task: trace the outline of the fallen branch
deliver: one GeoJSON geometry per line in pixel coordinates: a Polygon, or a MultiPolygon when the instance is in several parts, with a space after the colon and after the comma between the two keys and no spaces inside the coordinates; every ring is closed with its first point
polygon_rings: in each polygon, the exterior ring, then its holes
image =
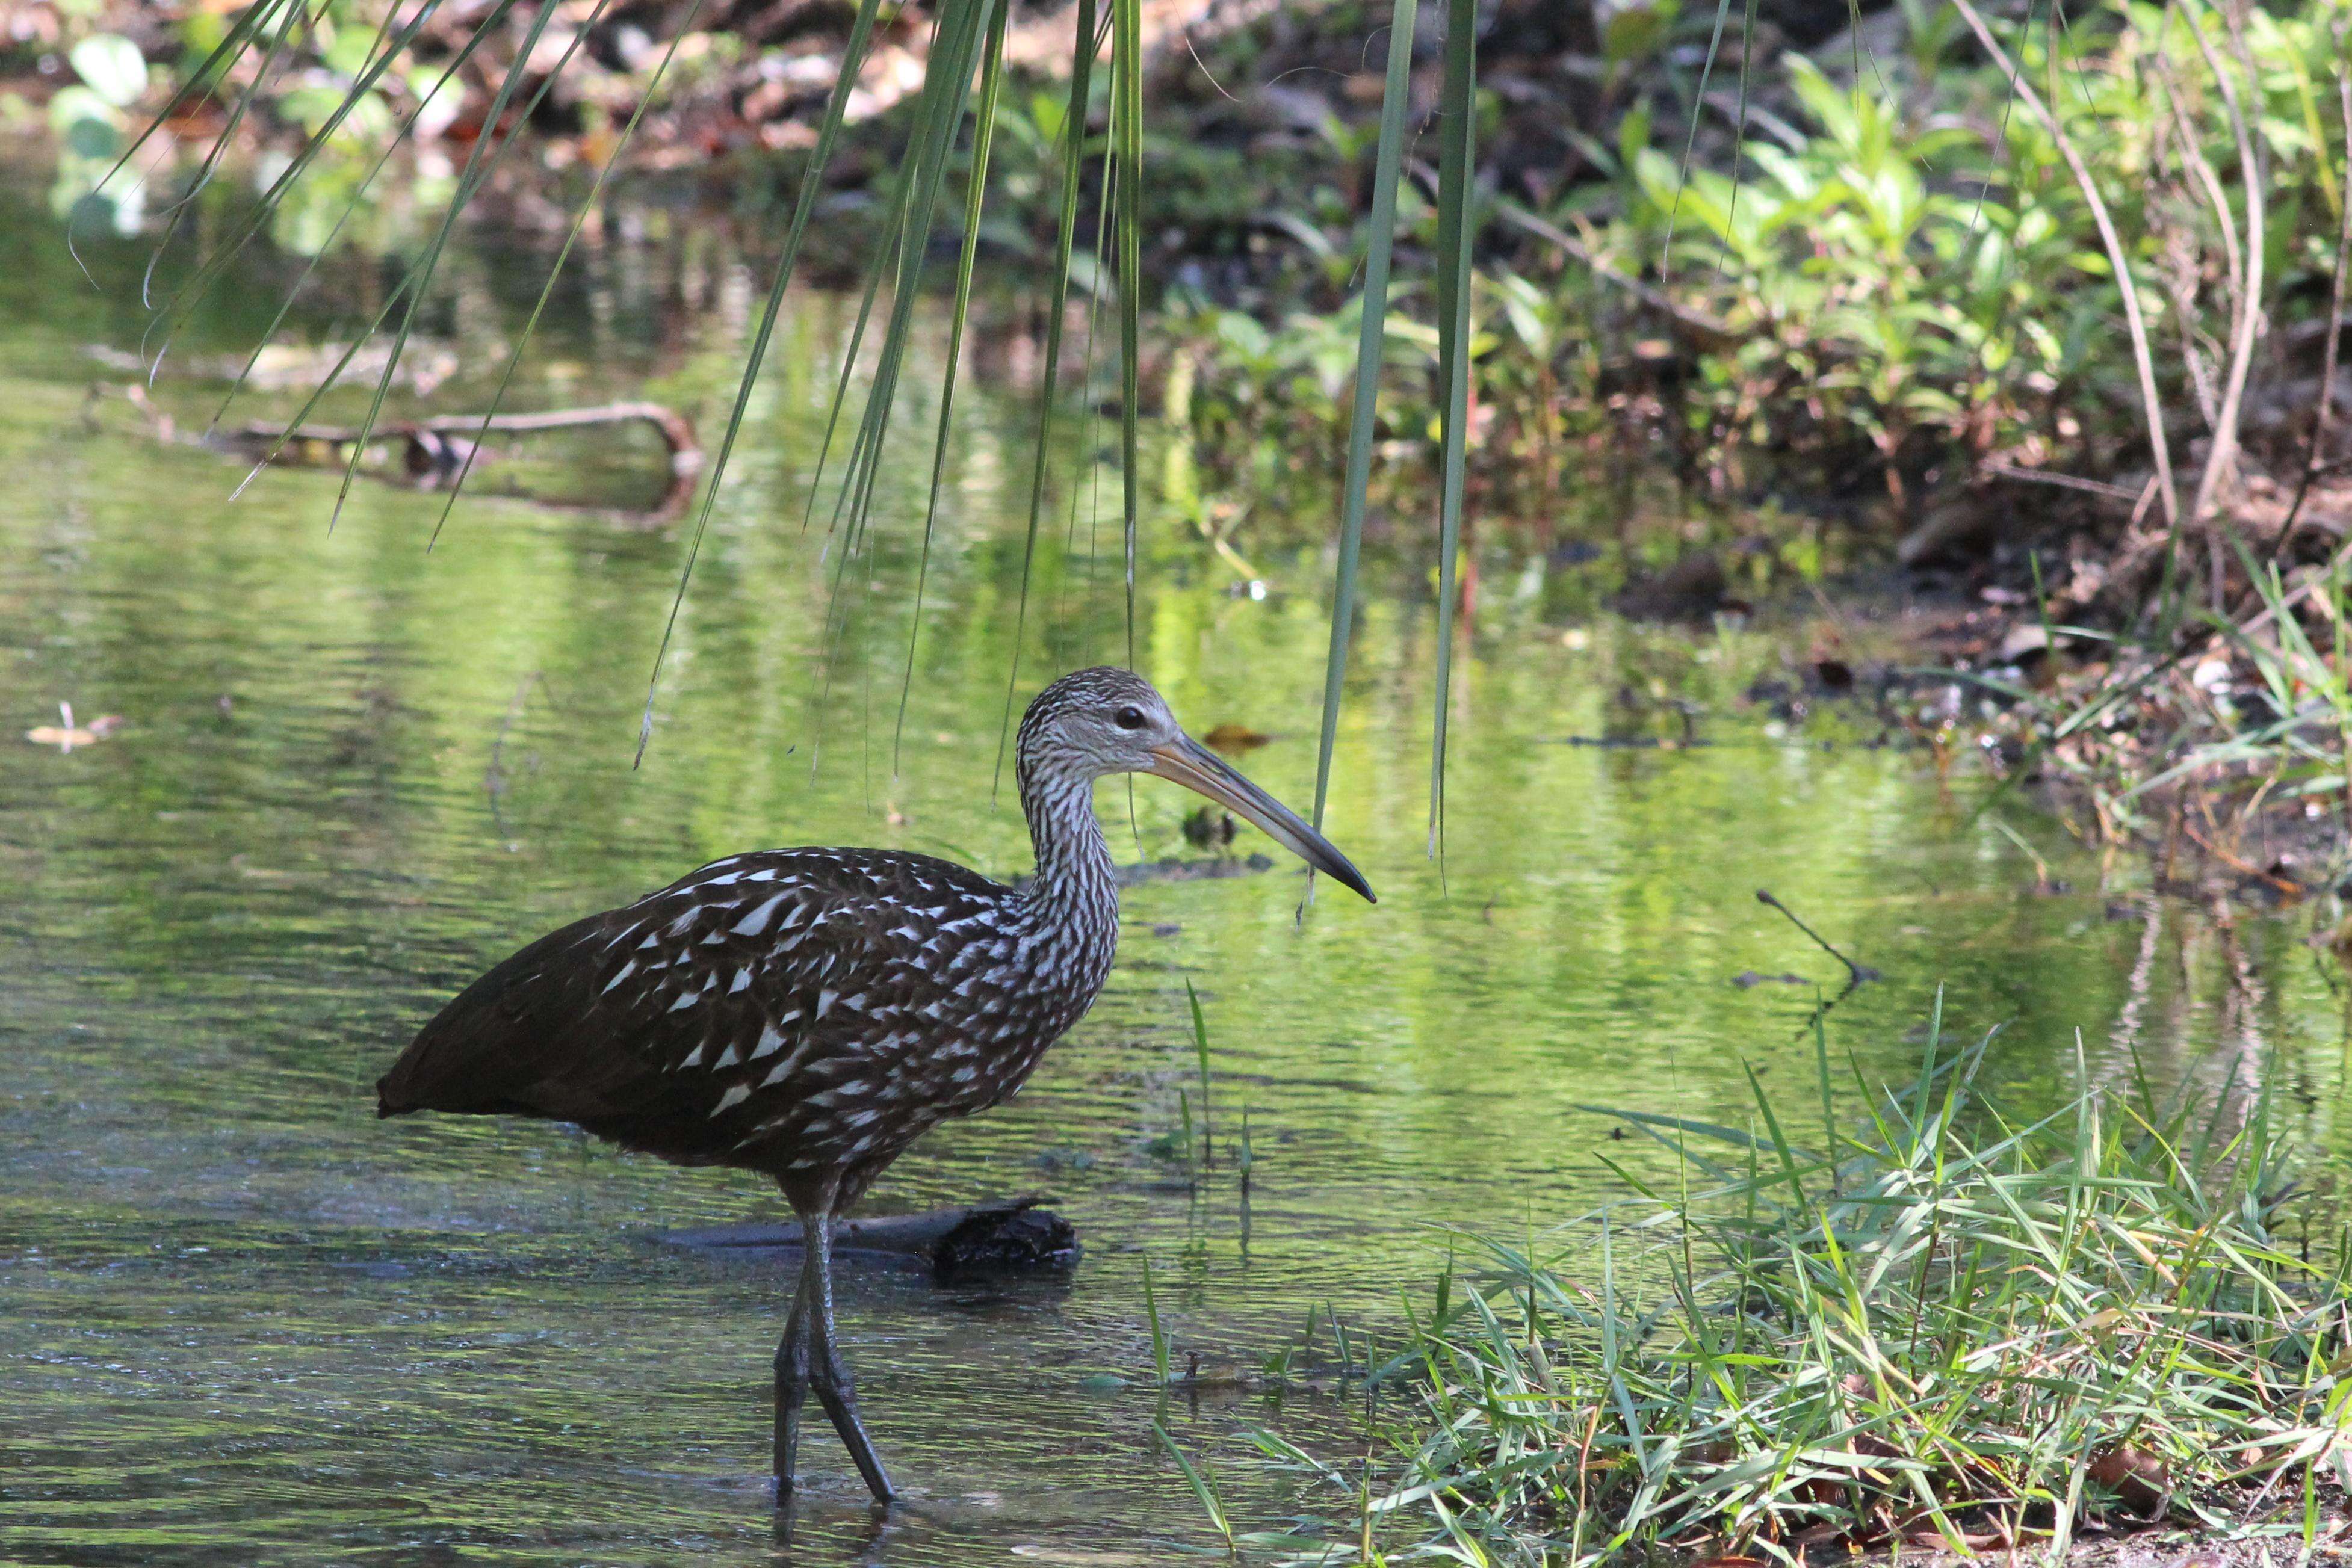
{"type": "MultiPolygon", "coordinates": [[[[691,423],[677,411],[652,402],[625,402],[583,408],[517,413],[444,415],[377,426],[377,434],[411,443],[410,470],[416,472],[416,454],[420,447],[433,458],[432,467],[460,463],[471,433],[527,434],[614,423],[645,423],[654,426],[668,449],[674,474],[698,474],[704,457],[691,423]],[[460,442],[434,438],[461,437],[460,442]]],[[[244,425],[230,437],[243,442],[312,442],[342,446],[362,438],[356,428],[321,425],[284,426],[256,423],[244,425]]]]}
{"type": "MultiPolygon", "coordinates": [[[[838,1221],[831,1228],[835,1256],[901,1258],[928,1263],[936,1277],[948,1281],[977,1273],[1066,1272],[1076,1264],[1080,1248],[1075,1228],[1031,1196],[1008,1201],[939,1210],[922,1214],[838,1221]]],[[[669,1245],[698,1249],[761,1251],[802,1249],[804,1228],[797,1222],[744,1224],[657,1232],[654,1239],[669,1245]]]]}
{"type": "Polygon", "coordinates": [[[2211,842],[2189,821],[2184,814],[2177,822],[2182,831],[2209,856],[2242,876],[2263,882],[2283,895],[2299,898],[2310,891],[2300,883],[2253,864],[2211,842]]]}
{"type": "MultiPolygon", "coordinates": [[[[669,480],[658,500],[650,507],[616,507],[527,496],[517,497],[538,505],[603,513],[635,525],[660,524],[677,517],[692,496],[705,459],[691,422],[679,412],[657,402],[638,401],[522,413],[442,415],[378,425],[365,439],[402,445],[400,474],[424,489],[446,486],[489,455],[476,444],[478,433],[521,434],[634,423],[652,425],[667,448],[669,480]]],[[[275,454],[276,463],[299,465],[305,449],[346,447],[362,439],[362,431],[352,427],[308,424],[291,427],[257,422],[226,432],[187,433],[135,382],[121,387],[121,394],[150,421],[157,440],[237,455],[275,454]]],[[[362,467],[379,479],[394,476],[362,467]]],[[[104,389],[92,387],[93,399],[104,389]]]]}

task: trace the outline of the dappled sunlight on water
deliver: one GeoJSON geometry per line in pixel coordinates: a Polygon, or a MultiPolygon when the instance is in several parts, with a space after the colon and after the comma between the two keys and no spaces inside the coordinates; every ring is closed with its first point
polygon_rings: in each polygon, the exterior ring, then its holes
{"type": "MultiPolygon", "coordinates": [[[[2264,1077],[2333,1139],[2343,1015],[2298,915],[2242,912],[2226,926],[2077,854],[2018,801],[1998,806],[2071,888],[2039,891],[2032,863],[1917,755],[1880,746],[1867,705],[1788,731],[1740,698],[1781,656],[1772,631],[1646,629],[1583,615],[1572,566],[1499,563],[1461,676],[1444,873],[1425,855],[1433,649],[1424,563],[1374,550],[1328,823],[1381,894],[1376,909],[1327,892],[1304,915],[1296,869],[1133,890],[1111,989],[1013,1104],[937,1134],[892,1169],[867,1204],[886,1212],[1041,1193],[1080,1228],[1087,1253],[1070,1281],[940,1288],[918,1273],[859,1268],[845,1281],[845,1322],[871,1424],[914,1502],[877,1521],[828,1435],[810,1440],[811,1492],[785,1536],[765,1501],[769,1357],[784,1307],[785,1265],[680,1251],[653,1231],[776,1215],[780,1201],[747,1176],[665,1168],[543,1124],[373,1117],[370,1084],[419,1021],[476,970],[541,931],[746,846],[848,841],[947,853],[1007,877],[1027,863],[1017,805],[992,786],[1026,511],[1024,404],[971,396],[907,669],[931,407],[914,372],[900,434],[830,664],[825,513],[801,526],[842,302],[800,300],[695,570],[641,768],[631,750],[688,533],[509,501],[465,502],[429,556],[439,498],[362,483],[331,534],[332,474],[269,474],[231,506],[236,467],[86,406],[87,342],[133,340],[137,319],[81,294],[47,316],[25,302],[68,287],[53,235],[18,226],[0,366],[0,1524],[11,1556],[54,1562],[962,1562],[1020,1549],[1044,1562],[1143,1562],[1208,1531],[1152,1427],[1220,1456],[1229,1503],[1245,1519],[1285,1512],[1282,1488],[1221,1447],[1244,1419],[1338,1442],[1354,1430],[1356,1393],[1339,1386],[1153,1398],[1145,1260],[1181,1366],[1254,1367],[1330,1306],[1378,1336],[1445,1263],[1451,1224],[1523,1235],[1625,1190],[1601,1157],[1654,1173],[1665,1156],[1583,1107],[1614,1104],[1744,1122],[1744,1067],[1817,1106],[1811,1010],[1844,973],[1753,894],[1763,886],[1885,977],[1836,1006],[1827,1041],[1868,1081],[1909,1071],[1938,986],[1955,1033],[2006,1025],[1991,1068],[2030,1101],[2063,1091],[2079,1028],[2095,1073],[2264,1077]],[[1193,1182],[1170,1135],[1199,1105],[1185,981],[1198,988],[1212,1040],[1213,1168],[1193,1182]],[[70,753],[16,740],[63,701],[127,726],[70,753]]],[[[1272,529],[1250,549],[1271,591],[1255,599],[1190,534],[1165,529],[1143,562],[1136,655],[1195,728],[1234,723],[1272,737],[1244,766],[1286,800],[1311,799],[1328,559],[1272,529]]],[[[528,361],[538,402],[656,395],[716,425],[740,349],[740,287],[688,318],[607,277],[528,361]]],[[[1125,654],[1118,566],[1057,503],[1032,602],[1022,695],[1062,667],[1125,654]]],[[[1150,779],[1100,793],[1121,860],[1184,856],[1188,798],[1150,779]]],[[[257,322],[228,308],[186,351],[216,351],[257,322]]],[[[510,326],[515,302],[481,282],[474,330],[510,326]]],[[[156,399],[201,423],[205,395],[165,379],[156,399]]],[[[436,406],[478,407],[464,379],[436,406]]]]}

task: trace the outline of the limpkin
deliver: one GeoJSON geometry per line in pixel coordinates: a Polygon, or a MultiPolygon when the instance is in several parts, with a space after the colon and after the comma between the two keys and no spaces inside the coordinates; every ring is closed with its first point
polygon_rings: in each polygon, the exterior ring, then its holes
{"type": "Polygon", "coordinates": [[[473,982],[425,1027],[377,1086],[381,1116],[424,1111],[552,1118],[677,1164],[741,1167],[773,1178],[803,1224],[803,1266],[774,1365],[774,1467],[780,1500],[792,1495],[802,1407],[812,1388],[877,1501],[897,1494],[866,1430],[835,1333],[830,1227],[896,1157],[937,1123],[989,1108],[1017,1092],[1048,1046],[1088,1010],[1112,967],[1118,914],[1113,864],[1092,805],[1096,779],[1135,771],[1170,779],[1232,810],[1369,901],[1374,894],[1350,862],[1310,826],[1185,733],[1150,685],[1125,670],[1094,667],[1055,680],[1028,707],[1016,737],[1016,778],[1035,853],[1035,875],[1017,890],[929,855],[872,849],[806,848],[751,852],[718,860],[635,903],[575,922],[525,947],[473,982]]]}

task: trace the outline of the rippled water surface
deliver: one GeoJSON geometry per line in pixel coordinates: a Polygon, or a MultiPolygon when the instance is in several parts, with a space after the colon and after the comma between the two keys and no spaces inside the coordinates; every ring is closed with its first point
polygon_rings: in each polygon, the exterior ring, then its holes
{"type": "MultiPolygon", "coordinates": [[[[1326,890],[1302,919],[1295,870],[1136,887],[1109,991],[1013,1104],[940,1132],[893,1167],[866,1206],[884,1213],[1042,1193],[1080,1228],[1087,1251],[1067,1282],[939,1288],[913,1271],[856,1268],[844,1278],[845,1326],[872,1424],[913,1500],[877,1521],[828,1433],[809,1439],[810,1493],[786,1531],[766,1502],[768,1360],[786,1301],[785,1265],[663,1246],[657,1229],[776,1217],[780,1201],[751,1177],[633,1159],[544,1124],[373,1117],[370,1084],[417,1024],[472,973],[539,932],[742,847],[846,841],[941,852],[1009,876],[1027,864],[1017,805],[992,786],[1020,582],[1029,408],[992,351],[970,373],[908,670],[936,375],[916,372],[866,556],[835,600],[824,507],[803,528],[809,475],[848,308],[819,295],[797,300],[679,615],[643,766],[631,768],[640,704],[691,532],[587,507],[467,500],[428,554],[440,499],[362,481],[331,531],[334,475],[272,472],[232,505],[233,464],[154,435],[89,346],[136,343],[136,256],[96,246],[92,290],[44,226],[13,208],[0,232],[0,1558],[28,1563],[491,1563],[1156,1561],[1211,1538],[1153,1424],[1223,1465],[1234,1511],[1264,1523],[1286,1499],[1223,1446],[1244,1419],[1339,1438],[1353,1417],[1327,1394],[1151,1396],[1145,1266],[1181,1364],[1252,1365],[1328,1304],[1378,1333],[1444,1264],[1447,1225],[1523,1232],[1622,1190],[1598,1156],[1650,1159],[1586,1104],[1744,1116],[1743,1062],[1804,1092],[1814,1056],[1804,1019],[1839,967],[1752,895],[1764,886],[1885,976],[1835,1009],[1829,1040],[1869,1078],[1906,1071],[1937,987],[1959,1030],[2004,1025],[1995,1075],[2029,1099],[2060,1092],[2079,1028],[2092,1071],[2266,1075],[2330,1137],[2346,1033],[2303,915],[2242,912],[2225,925],[2078,854],[2021,803],[2000,805],[2063,892],[1918,753],[1882,747],[1866,706],[1789,727],[1742,694],[1816,631],[1633,627],[1601,614],[1576,556],[1490,554],[1458,691],[1444,874],[1425,856],[1433,627],[1423,556],[1375,540],[1328,822],[1382,894],[1376,909],[1326,890]],[[1197,1104],[1187,979],[1212,1036],[1213,1171],[1190,1185],[1170,1136],[1197,1104]],[[127,725],[70,753],[18,739],[64,702],[127,725]],[[1255,1166],[1245,1197],[1234,1167],[1244,1113],[1255,1166]]],[[[1273,737],[1245,765],[1286,799],[1310,797],[1329,570],[1321,519],[1269,522],[1244,539],[1268,588],[1258,598],[1161,502],[1139,575],[1135,656],[1195,727],[1239,724],[1273,737]]],[[[720,422],[752,286],[680,240],[597,256],[524,365],[532,407],[650,395],[720,422]]],[[[1021,682],[1127,650],[1113,522],[1091,523],[1085,484],[1049,507],[1021,682]]],[[[458,373],[410,412],[478,408],[530,294],[486,246],[458,263],[459,302],[436,322],[458,373]]],[[[1149,779],[1100,794],[1122,860],[1201,855],[1179,833],[1192,800],[1149,779]]],[[[264,269],[208,310],[173,350],[193,371],[250,343],[287,277],[264,269]]],[[[640,482],[648,452],[594,438],[541,462],[593,503],[640,482]]],[[[298,337],[331,338],[366,284],[344,278],[294,317],[298,337]]],[[[219,389],[166,372],[158,409],[201,425],[219,389]]]]}

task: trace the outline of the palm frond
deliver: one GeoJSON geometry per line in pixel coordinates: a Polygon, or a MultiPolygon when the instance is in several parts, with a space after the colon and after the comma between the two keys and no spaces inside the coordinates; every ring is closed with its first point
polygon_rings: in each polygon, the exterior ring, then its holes
{"type": "Polygon", "coordinates": [[[1444,78],[1441,100],[1441,152],[1436,273],[1442,422],[1437,652],[1430,797],[1430,853],[1442,855],[1456,573],[1465,476],[1469,386],[1469,340],[1475,114],[1476,0],[1448,0],[1444,78]]]}
{"type": "Polygon", "coordinates": [[[981,93],[976,113],[949,343],[941,377],[942,389],[908,641],[908,654],[893,740],[892,768],[897,772],[920,632],[923,602],[940,490],[944,480],[961,346],[966,328],[993,134],[1003,78],[1003,48],[1010,5],[997,5],[991,18],[983,58],[981,93]]]}
{"type": "Polygon", "coordinates": [[[1356,581],[1368,495],[1380,374],[1385,350],[1389,286],[1394,238],[1397,189],[1409,103],[1417,0],[1393,0],[1371,210],[1367,220],[1368,246],[1347,460],[1342,494],[1342,515],[1312,820],[1320,827],[1327,804],[1353,615],[1356,581]]]}
{"type": "Polygon", "coordinates": [[[1097,34],[1097,0],[1078,0],[1064,133],[1061,186],[1036,440],[1023,549],[1021,579],[1007,677],[1005,706],[993,777],[999,779],[1013,731],[1013,717],[1041,516],[1046,494],[1051,436],[1057,393],[1079,193],[1083,173],[1093,65],[1100,45],[1097,34]]]}

